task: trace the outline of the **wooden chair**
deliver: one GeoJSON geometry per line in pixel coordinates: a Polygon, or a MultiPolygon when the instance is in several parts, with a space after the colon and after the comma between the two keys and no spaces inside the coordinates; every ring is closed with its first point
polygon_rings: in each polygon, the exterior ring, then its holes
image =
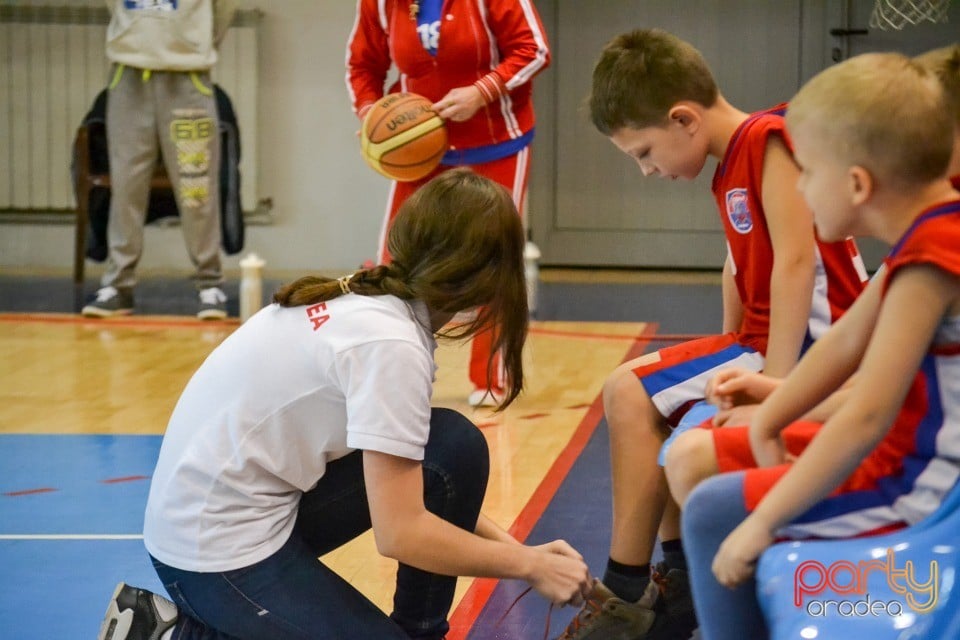
{"type": "MultiPolygon", "coordinates": [[[[75,285],[82,286],[84,279],[90,196],[93,189],[98,188],[110,189],[111,185],[109,172],[97,172],[93,167],[90,142],[94,135],[105,136],[105,125],[100,122],[83,123],[78,129],[75,140],[75,171],[77,206],[76,213],[73,279],[75,285]]],[[[151,189],[173,189],[162,163],[158,163],[151,181],[151,189]]]]}

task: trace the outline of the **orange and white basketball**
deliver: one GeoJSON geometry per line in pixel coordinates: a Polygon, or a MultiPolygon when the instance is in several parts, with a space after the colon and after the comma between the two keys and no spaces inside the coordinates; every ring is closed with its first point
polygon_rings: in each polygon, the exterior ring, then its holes
{"type": "Polygon", "coordinates": [[[372,168],[386,177],[400,181],[410,181],[419,179],[429,174],[440,162],[448,147],[447,131],[443,120],[431,108],[431,102],[422,96],[409,93],[388,94],[372,106],[365,115],[361,129],[361,150],[363,158],[372,168]]]}

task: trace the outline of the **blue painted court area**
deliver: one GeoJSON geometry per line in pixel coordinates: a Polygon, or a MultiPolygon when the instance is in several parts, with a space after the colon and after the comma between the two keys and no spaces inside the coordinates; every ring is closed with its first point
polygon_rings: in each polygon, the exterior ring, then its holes
{"type": "Polygon", "coordinates": [[[163,592],[142,543],[143,511],[161,440],[159,436],[0,435],[0,584],[0,635],[17,640],[49,640],[53,638],[95,638],[104,611],[116,583],[122,580],[163,592]]]}
{"type": "MultiPolygon", "coordinates": [[[[129,436],[0,435],[0,548],[0,637],[21,640],[94,637],[116,582],[123,581],[164,593],[142,543],[143,512],[161,441],[159,436],[129,436]]],[[[602,419],[526,540],[532,543],[564,538],[581,551],[594,571],[601,572],[606,562],[610,512],[609,445],[606,423],[602,419]]],[[[496,638],[543,638],[549,605],[535,593],[526,594],[504,619],[500,619],[526,585],[518,581],[501,581],[471,627],[470,640],[492,640],[496,638]]],[[[558,635],[575,612],[571,607],[553,611],[550,638],[558,635]]]]}
{"type": "MultiPolygon", "coordinates": [[[[611,515],[611,495],[609,469],[609,439],[606,421],[602,420],[526,540],[529,544],[541,544],[557,538],[566,540],[582,554],[593,572],[602,572],[606,562],[609,542],[609,523],[611,515]]],[[[557,637],[576,612],[572,607],[550,610],[549,603],[533,591],[526,594],[510,609],[511,605],[527,586],[524,582],[507,580],[499,582],[483,610],[478,616],[468,636],[468,640],[494,640],[508,638],[543,638],[549,614],[550,622],[550,638],[557,637]]]]}
{"type": "MultiPolygon", "coordinates": [[[[608,426],[604,418],[599,424],[527,538],[526,543],[541,544],[556,539],[564,539],[579,551],[597,577],[601,577],[608,558],[612,504],[608,426]]],[[[550,609],[549,603],[532,590],[514,603],[526,587],[525,582],[504,580],[498,583],[485,606],[478,615],[468,636],[468,640],[534,639],[558,637],[577,612],[573,607],[550,609]]],[[[687,417],[689,427],[698,424],[715,413],[714,407],[698,405],[687,417]]],[[[658,545],[653,554],[652,562],[657,563],[663,556],[658,545]]],[[[699,640],[700,636],[697,630],[691,640],[699,640]]]]}

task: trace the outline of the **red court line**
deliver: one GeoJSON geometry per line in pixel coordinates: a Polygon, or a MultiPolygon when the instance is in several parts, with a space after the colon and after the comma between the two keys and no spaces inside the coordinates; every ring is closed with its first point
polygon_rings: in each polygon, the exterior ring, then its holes
{"type": "MultiPolygon", "coordinates": [[[[168,317],[154,316],[141,318],[130,316],[100,319],[83,317],[75,314],[11,313],[0,313],[0,323],[38,323],[93,326],[104,328],[117,327],[156,329],[179,328],[235,328],[241,324],[239,318],[229,318],[217,321],[195,319],[183,316],[172,316],[168,317]]],[[[579,331],[568,331],[531,326],[529,330],[529,334],[586,339],[635,341],[636,335],[594,333],[579,331]]],[[[683,342],[704,337],[700,334],[657,334],[655,340],[667,342],[683,342]]],[[[646,328],[641,334],[647,334],[646,328]]]]}
{"type": "MultiPolygon", "coordinates": [[[[575,462],[582,452],[603,416],[602,395],[598,394],[573,434],[570,441],[554,462],[537,488],[509,530],[516,539],[523,542],[541,517],[575,462]]],[[[447,635],[448,640],[465,640],[477,618],[485,606],[498,583],[496,579],[483,578],[474,580],[449,619],[450,629],[447,635]]],[[[648,323],[640,335],[636,336],[623,361],[639,357],[650,342],[659,338],[656,334],[657,323],[648,323]]]]}
{"type": "Polygon", "coordinates": [[[104,319],[86,318],[82,316],[71,314],[42,314],[28,313],[24,314],[2,313],[0,317],[0,323],[38,323],[72,325],[79,325],[103,328],[113,328],[117,327],[157,329],[180,328],[234,328],[240,324],[239,318],[230,318],[223,320],[203,320],[179,316],[172,316],[168,318],[152,317],[139,318],[130,316],[104,319]]]}
{"type": "MultiPolygon", "coordinates": [[[[12,497],[60,491],[59,489],[51,487],[42,487],[39,488],[9,492],[6,492],[1,495],[12,497]]],[[[113,484],[137,481],[149,480],[149,476],[139,475],[111,478],[101,480],[98,482],[105,484],[113,484]]]]}
{"type": "Polygon", "coordinates": [[[128,482],[146,480],[151,479],[147,476],[141,475],[137,475],[133,476],[105,479],[100,481],[101,483],[108,484],[112,484],[128,482]]]}
{"type": "Polygon", "coordinates": [[[608,334],[594,333],[579,331],[567,331],[531,326],[528,331],[529,334],[563,337],[605,340],[620,340],[633,341],[637,339],[637,336],[632,334],[608,334]]]}
{"type": "MultiPolygon", "coordinates": [[[[585,332],[577,332],[542,328],[532,326],[529,330],[530,334],[577,338],[607,340],[627,340],[631,341],[636,340],[636,336],[623,334],[601,334],[585,332]]],[[[684,342],[701,338],[706,337],[706,334],[656,334],[652,339],[653,341],[674,342],[684,342]]],[[[647,334],[646,328],[641,334],[647,334]]]]}
{"type": "Polygon", "coordinates": [[[43,493],[56,492],[57,489],[50,487],[43,487],[34,489],[24,490],[8,492],[3,493],[4,496],[15,497],[19,496],[39,494],[43,493]]]}

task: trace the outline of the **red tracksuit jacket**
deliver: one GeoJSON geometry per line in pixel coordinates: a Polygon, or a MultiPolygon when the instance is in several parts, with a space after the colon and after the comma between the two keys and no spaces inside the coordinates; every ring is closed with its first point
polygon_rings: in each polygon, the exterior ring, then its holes
{"type": "Polygon", "coordinates": [[[476,84],[488,101],[487,107],[467,122],[447,122],[451,149],[468,149],[507,142],[527,134],[534,126],[530,79],[549,64],[550,52],[540,19],[531,0],[444,0],[441,12],[439,35],[436,56],[425,49],[417,32],[417,22],[411,15],[411,0],[359,0],[356,20],[348,40],[346,80],[354,111],[358,112],[387,93],[401,91],[417,93],[435,102],[453,88],[476,84]],[[386,78],[393,63],[401,75],[386,91],[386,78]]]}

